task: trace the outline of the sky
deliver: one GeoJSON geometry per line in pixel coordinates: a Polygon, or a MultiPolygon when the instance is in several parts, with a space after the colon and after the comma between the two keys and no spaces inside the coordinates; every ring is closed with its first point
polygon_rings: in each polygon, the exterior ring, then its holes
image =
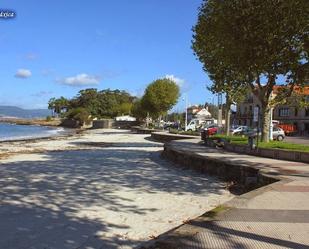
{"type": "Polygon", "coordinates": [[[62,0],[37,1],[33,0],[1,0],[0,5],[0,10],[13,10],[16,14],[15,18],[0,18],[0,105],[13,105],[25,108],[47,108],[47,103],[50,98],[63,96],[69,98],[75,96],[79,90],[87,88],[126,90],[133,95],[141,96],[146,86],[156,79],[166,77],[173,79],[180,87],[182,95],[173,110],[182,112],[185,107],[184,95],[188,97],[188,104],[196,104],[214,101],[214,96],[205,89],[211,82],[191,49],[192,29],[197,20],[198,8],[203,0],[94,0],[90,1],[62,0]]]}

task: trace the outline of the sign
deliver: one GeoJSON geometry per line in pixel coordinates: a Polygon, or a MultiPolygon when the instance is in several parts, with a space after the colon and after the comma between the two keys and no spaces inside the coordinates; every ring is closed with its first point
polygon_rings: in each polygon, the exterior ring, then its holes
{"type": "Polygon", "coordinates": [[[258,122],[259,112],[259,107],[254,107],[253,118],[253,122],[258,122]]]}

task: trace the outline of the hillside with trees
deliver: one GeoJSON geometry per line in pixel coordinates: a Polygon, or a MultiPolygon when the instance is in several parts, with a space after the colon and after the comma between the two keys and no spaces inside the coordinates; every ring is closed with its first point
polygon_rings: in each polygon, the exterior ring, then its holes
{"type": "Polygon", "coordinates": [[[107,89],[99,91],[94,88],[90,88],[79,91],[79,92],[76,96],[71,99],[67,99],[63,97],[50,99],[48,104],[48,108],[52,110],[54,114],[60,117],[66,118],[73,119],[83,122],[84,121],[88,121],[88,119],[99,118],[113,118],[120,115],[130,114],[133,104],[136,98],[125,91],[107,89]]]}

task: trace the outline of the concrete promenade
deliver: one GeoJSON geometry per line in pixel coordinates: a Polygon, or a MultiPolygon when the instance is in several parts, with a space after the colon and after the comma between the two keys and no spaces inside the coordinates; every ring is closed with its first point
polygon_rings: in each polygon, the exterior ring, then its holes
{"type": "Polygon", "coordinates": [[[233,165],[241,164],[257,169],[264,174],[271,175],[279,181],[236,197],[222,206],[162,235],[151,243],[147,248],[163,249],[168,248],[186,249],[219,248],[309,248],[309,165],[303,163],[277,160],[253,156],[236,154],[217,149],[211,149],[199,144],[197,138],[196,140],[176,141],[168,144],[167,148],[172,151],[176,151],[189,155],[192,160],[192,164],[194,164],[194,158],[207,157],[208,160],[214,160],[233,165]]]}
{"type": "Polygon", "coordinates": [[[225,183],[214,177],[206,177],[194,171],[177,169],[173,164],[161,158],[162,144],[148,140],[149,135],[133,134],[126,130],[99,129],[86,131],[80,135],[52,140],[48,139],[35,141],[0,143],[0,152],[13,152],[0,160],[0,249],[125,249],[134,248],[144,242],[182,224],[183,221],[197,217],[234,197],[225,187],[225,183]]]}

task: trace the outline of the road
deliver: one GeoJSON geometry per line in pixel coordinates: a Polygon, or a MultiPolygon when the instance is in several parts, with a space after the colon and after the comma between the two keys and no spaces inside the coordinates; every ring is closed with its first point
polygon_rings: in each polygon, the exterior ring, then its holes
{"type": "Polygon", "coordinates": [[[305,136],[302,137],[298,136],[286,136],[286,137],[284,141],[292,143],[307,145],[309,145],[309,137],[305,136]]]}
{"type": "Polygon", "coordinates": [[[160,158],[159,154],[162,149],[162,144],[149,141],[146,135],[133,135],[127,132],[120,132],[116,130],[105,131],[100,130],[89,132],[81,137],[62,141],[53,141],[32,143],[25,147],[44,147],[48,152],[20,154],[1,160],[0,167],[0,248],[11,249],[26,249],[105,248],[132,248],[182,223],[187,220],[198,216],[233,197],[225,188],[225,184],[214,178],[202,176],[196,173],[176,167],[160,158]],[[48,151],[48,148],[60,147],[60,143],[73,146],[70,151],[48,151]]]}

